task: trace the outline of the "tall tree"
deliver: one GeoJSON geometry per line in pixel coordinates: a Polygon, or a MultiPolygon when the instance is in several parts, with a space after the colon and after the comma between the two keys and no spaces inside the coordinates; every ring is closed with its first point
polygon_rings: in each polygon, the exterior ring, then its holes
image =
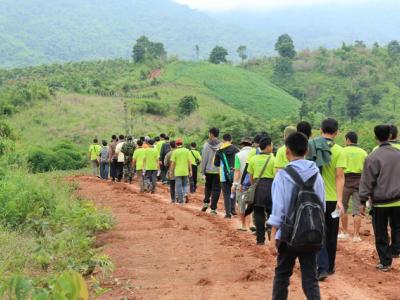
{"type": "Polygon", "coordinates": [[[308,102],[304,99],[303,98],[302,103],[299,109],[299,113],[300,121],[301,121],[308,115],[309,111],[309,107],[308,102]]]}
{"type": "Polygon", "coordinates": [[[237,52],[239,57],[241,58],[242,62],[242,63],[246,60],[248,56],[247,55],[247,46],[243,45],[242,45],[238,47],[237,52]]]}
{"type": "Polygon", "coordinates": [[[389,56],[393,59],[396,59],[400,57],[400,43],[398,41],[394,40],[389,43],[387,47],[389,56]]]}
{"type": "Polygon", "coordinates": [[[282,57],[284,57],[292,59],[295,57],[296,53],[293,40],[292,39],[288,34],[284,34],[280,36],[279,36],[278,40],[275,45],[275,49],[279,54],[282,57]]]}
{"type": "Polygon", "coordinates": [[[280,57],[276,60],[273,71],[273,76],[277,79],[282,79],[287,78],[287,77],[292,75],[294,71],[293,70],[292,60],[286,57],[280,57]]]}
{"type": "Polygon", "coordinates": [[[359,116],[362,110],[362,106],[363,98],[361,93],[359,92],[348,92],[347,95],[346,108],[347,114],[350,118],[351,122],[358,116],[359,116]]]}
{"type": "Polygon", "coordinates": [[[165,58],[166,54],[167,54],[164,47],[163,43],[157,42],[151,42],[146,36],[142,36],[138,39],[137,39],[136,43],[133,48],[132,57],[135,63],[141,63],[143,62],[147,59],[161,59],[165,58]]]}
{"type": "Polygon", "coordinates": [[[224,48],[220,46],[216,46],[212,51],[210,55],[209,60],[210,62],[215,64],[226,63],[227,61],[226,57],[228,56],[228,51],[224,48]]]}

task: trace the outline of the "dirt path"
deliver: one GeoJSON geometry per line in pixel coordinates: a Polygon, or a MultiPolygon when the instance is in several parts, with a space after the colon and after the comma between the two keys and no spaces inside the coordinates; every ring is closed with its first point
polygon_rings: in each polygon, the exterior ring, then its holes
{"type": "MultiPolygon", "coordinates": [[[[72,179],[79,183],[78,195],[94,201],[98,206],[110,208],[118,221],[115,229],[98,237],[98,242],[104,245],[104,252],[110,256],[116,266],[112,290],[97,299],[264,299],[270,299],[275,259],[266,248],[255,245],[254,237],[250,234],[237,231],[237,220],[224,220],[221,214],[217,217],[200,212],[201,202],[201,194],[193,196],[190,204],[184,207],[170,204],[166,187],[160,187],[155,195],[140,195],[136,185],[129,185],[106,182],[93,178],[83,176],[72,179]]],[[[336,274],[321,284],[322,299],[386,299],[395,300],[400,299],[400,260],[395,261],[394,270],[387,274],[375,271],[376,257],[371,236],[365,236],[362,243],[343,242],[339,243],[336,274]]],[[[300,273],[297,265],[290,288],[290,299],[304,299],[301,289],[300,273]]],[[[370,229],[370,224],[366,224],[363,229],[367,234],[370,229]]]]}

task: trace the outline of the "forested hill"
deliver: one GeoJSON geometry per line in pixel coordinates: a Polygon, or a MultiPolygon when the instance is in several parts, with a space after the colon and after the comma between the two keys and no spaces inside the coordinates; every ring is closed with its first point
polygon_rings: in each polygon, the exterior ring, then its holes
{"type": "Polygon", "coordinates": [[[241,44],[247,45],[253,54],[260,55],[266,51],[266,40],[251,31],[244,30],[237,26],[225,25],[201,13],[169,0],[13,0],[0,0],[0,67],[22,66],[53,62],[58,62],[119,57],[129,58],[135,39],[144,34],[150,38],[164,43],[169,54],[177,54],[180,58],[191,59],[195,58],[195,44],[200,45],[200,57],[206,58],[216,43],[227,47],[233,55],[237,47],[241,44]]]}

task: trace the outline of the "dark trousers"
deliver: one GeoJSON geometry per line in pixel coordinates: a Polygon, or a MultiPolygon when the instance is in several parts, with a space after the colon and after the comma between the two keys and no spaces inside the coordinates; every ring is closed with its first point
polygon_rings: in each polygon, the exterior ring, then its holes
{"type": "Polygon", "coordinates": [[[161,175],[161,181],[164,182],[168,182],[167,175],[166,177],[168,169],[163,165],[160,168],[161,172],[160,177],[161,175]]]}
{"type": "Polygon", "coordinates": [[[254,206],[253,209],[254,217],[254,221],[256,229],[256,239],[258,243],[264,243],[266,239],[265,237],[266,229],[266,219],[267,215],[266,208],[258,206],[254,206]]]}
{"type": "Polygon", "coordinates": [[[335,272],[335,264],[337,245],[337,239],[339,228],[339,218],[332,218],[331,213],[336,210],[337,202],[335,201],[327,201],[326,204],[325,222],[326,224],[326,236],[325,243],[321,250],[319,251],[318,256],[318,273],[331,272],[335,272]]]}
{"type": "Polygon", "coordinates": [[[117,177],[117,161],[113,159],[111,162],[110,167],[110,176],[114,182],[117,177]]]}
{"type": "Polygon", "coordinates": [[[288,299],[288,287],[290,283],[290,278],[293,272],[293,269],[297,258],[299,259],[301,271],[303,292],[308,300],[320,300],[320,291],[317,276],[317,252],[300,253],[289,250],[285,244],[281,244],[279,248],[277,260],[277,265],[275,269],[275,278],[274,276],[272,299],[275,300],[284,300],[288,299]]]}
{"type": "Polygon", "coordinates": [[[175,203],[176,201],[176,196],[175,183],[175,179],[173,180],[169,180],[170,190],[170,192],[171,202],[175,203]]]}
{"type": "Polygon", "coordinates": [[[147,170],[145,173],[145,181],[148,187],[148,190],[153,193],[156,191],[157,179],[157,175],[158,171],[156,170],[147,170]]]}
{"type": "Polygon", "coordinates": [[[116,169],[117,176],[116,176],[119,182],[120,181],[121,181],[123,177],[124,162],[117,162],[116,169]]]}
{"type": "Polygon", "coordinates": [[[396,218],[390,218],[391,236],[391,242],[392,254],[395,255],[400,255],[400,224],[398,220],[397,221],[397,225],[395,219],[396,218]]]}
{"type": "Polygon", "coordinates": [[[100,177],[105,180],[107,180],[109,176],[109,163],[107,162],[103,163],[102,161],[100,164],[100,177]]]}
{"type": "Polygon", "coordinates": [[[198,171],[198,166],[196,165],[192,165],[192,177],[190,179],[190,191],[191,193],[195,193],[197,189],[197,185],[198,171]]]}
{"type": "Polygon", "coordinates": [[[236,199],[235,200],[234,196],[232,200],[231,195],[232,183],[228,182],[222,182],[221,184],[222,188],[222,192],[223,194],[225,211],[226,215],[230,216],[235,213],[235,209],[236,199]]]}
{"type": "Polygon", "coordinates": [[[373,219],[375,239],[376,248],[380,259],[380,263],[385,266],[391,266],[392,262],[392,255],[397,253],[393,253],[393,248],[395,248],[394,241],[398,241],[400,238],[400,207],[387,207],[383,208],[379,207],[373,207],[373,219]],[[387,227],[390,219],[391,230],[394,235],[392,238],[392,245],[390,245],[389,240],[388,231],[387,227]]]}
{"type": "Polygon", "coordinates": [[[211,208],[212,210],[216,210],[221,191],[221,187],[220,178],[219,174],[206,174],[205,190],[205,194],[204,203],[206,204],[210,204],[210,199],[211,201],[211,208]]]}

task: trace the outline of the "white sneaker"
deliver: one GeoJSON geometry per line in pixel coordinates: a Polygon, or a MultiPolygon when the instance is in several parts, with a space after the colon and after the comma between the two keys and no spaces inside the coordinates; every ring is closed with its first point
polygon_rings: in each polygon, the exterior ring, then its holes
{"type": "Polygon", "coordinates": [[[341,232],[341,233],[338,234],[338,239],[343,240],[347,240],[349,238],[349,234],[341,232]]]}
{"type": "Polygon", "coordinates": [[[353,238],[353,242],[357,242],[356,243],[363,241],[362,240],[360,236],[354,236],[353,238]]]}

